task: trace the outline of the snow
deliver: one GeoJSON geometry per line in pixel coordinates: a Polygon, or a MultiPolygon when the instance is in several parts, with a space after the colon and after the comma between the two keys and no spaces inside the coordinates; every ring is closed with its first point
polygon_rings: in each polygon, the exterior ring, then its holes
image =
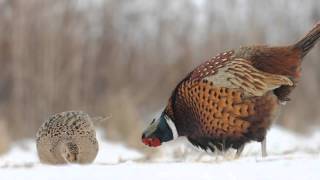
{"type": "Polygon", "coordinates": [[[35,180],[42,179],[75,179],[79,180],[86,179],[137,179],[141,180],[148,179],[156,180],[161,179],[201,179],[205,180],[224,179],[257,179],[261,180],[278,179],[320,179],[320,133],[316,132],[311,136],[306,137],[290,132],[278,127],[273,127],[268,134],[268,148],[269,156],[265,158],[260,157],[260,144],[256,143],[251,143],[246,146],[243,155],[238,159],[233,159],[234,151],[229,151],[224,154],[215,154],[199,151],[193,147],[182,138],[180,138],[175,142],[166,143],[161,148],[160,152],[149,160],[143,159],[143,154],[133,149],[128,148],[121,144],[107,142],[99,136],[100,147],[100,151],[94,163],[90,165],[74,165],[54,166],[44,165],[40,163],[37,157],[34,141],[30,140],[17,143],[13,147],[8,153],[0,157],[0,180],[25,179],[31,179],[35,180]]]}

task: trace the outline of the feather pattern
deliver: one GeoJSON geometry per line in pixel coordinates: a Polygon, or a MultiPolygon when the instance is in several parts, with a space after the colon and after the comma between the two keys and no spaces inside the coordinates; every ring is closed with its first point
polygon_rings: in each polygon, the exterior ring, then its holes
{"type": "Polygon", "coordinates": [[[292,45],[279,47],[259,46],[249,46],[221,53],[198,66],[183,79],[175,88],[163,113],[171,119],[175,126],[179,136],[185,136],[192,144],[205,150],[225,150],[229,148],[234,148],[238,150],[236,155],[239,155],[243,149],[245,143],[252,140],[262,142],[262,154],[266,156],[265,141],[266,132],[278,115],[280,107],[280,103],[288,100],[288,96],[295,87],[300,77],[302,59],[312,48],[319,39],[320,27],[318,23],[308,34],[299,41],[292,45]]]}
{"type": "Polygon", "coordinates": [[[278,105],[276,96],[270,91],[284,85],[292,86],[293,82],[288,77],[264,72],[254,67],[249,60],[234,56],[236,51],[229,51],[219,54],[215,57],[205,62],[193,71],[178,85],[170,102],[173,106],[168,106],[166,111],[170,114],[178,130],[178,134],[187,136],[190,142],[194,145],[206,150],[209,149],[213,152],[215,149],[224,150],[232,147],[236,149],[246,142],[252,139],[262,140],[271,121],[272,121],[278,105]],[[258,125],[252,128],[252,124],[258,125]],[[261,131],[257,133],[257,128],[261,131]],[[256,102],[264,102],[262,104],[256,102]]]}
{"type": "Polygon", "coordinates": [[[259,70],[252,65],[250,61],[242,58],[237,58],[231,55],[235,52],[231,51],[228,51],[217,56],[211,60],[205,63],[196,69],[192,74],[191,79],[206,79],[209,81],[213,82],[215,86],[219,87],[234,88],[239,88],[243,90],[247,95],[254,96],[260,96],[264,95],[268,91],[272,90],[284,85],[292,86],[293,82],[287,77],[283,75],[278,75],[265,72],[259,70]]]}

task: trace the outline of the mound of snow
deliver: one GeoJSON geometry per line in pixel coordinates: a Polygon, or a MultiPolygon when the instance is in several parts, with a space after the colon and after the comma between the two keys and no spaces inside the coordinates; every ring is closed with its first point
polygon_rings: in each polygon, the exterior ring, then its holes
{"type": "Polygon", "coordinates": [[[175,142],[164,144],[160,150],[161,153],[148,160],[141,161],[143,155],[136,150],[130,149],[123,145],[107,142],[98,137],[100,144],[100,151],[94,163],[90,165],[75,165],[53,166],[40,164],[36,153],[35,142],[30,140],[15,144],[9,153],[0,157],[0,180],[23,179],[74,179],[80,180],[97,179],[137,179],[141,180],[175,179],[253,179],[295,179],[299,180],[304,179],[320,179],[320,133],[316,133],[310,137],[303,137],[278,127],[273,127],[268,134],[268,157],[262,158],[260,154],[260,143],[251,143],[246,146],[242,156],[238,159],[233,159],[235,151],[230,151],[224,154],[210,153],[199,151],[182,138],[175,142]]]}

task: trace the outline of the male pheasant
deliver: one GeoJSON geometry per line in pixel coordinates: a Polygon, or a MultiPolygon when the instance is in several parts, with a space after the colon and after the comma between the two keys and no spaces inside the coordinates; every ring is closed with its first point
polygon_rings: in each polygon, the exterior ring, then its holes
{"type": "Polygon", "coordinates": [[[206,150],[225,150],[232,148],[237,150],[236,157],[239,157],[246,143],[250,141],[257,141],[261,143],[262,156],[266,156],[266,134],[268,129],[277,115],[281,104],[289,100],[288,96],[295,87],[300,77],[301,63],[306,54],[313,48],[320,36],[320,23],[318,23],[307,35],[293,45],[280,47],[256,46],[241,47],[235,50],[231,50],[220,54],[200,65],[187,75],[175,88],[169,100],[167,105],[159,118],[152,121],[150,125],[144,132],[142,136],[143,143],[149,146],[154,147],[161,145],[162,142],[166,142],[181,136],[187,137],[192,144],[206,150]]]}

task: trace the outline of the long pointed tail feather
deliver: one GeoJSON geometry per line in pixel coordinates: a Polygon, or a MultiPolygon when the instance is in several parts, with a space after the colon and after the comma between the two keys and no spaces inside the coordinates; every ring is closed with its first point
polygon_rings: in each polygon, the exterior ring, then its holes
{"type": "Polygon", "coordinates": [[[319,39],[320,37],[320,20],[314,27],[314,28],[310,31],[301,39],[296,43],[295,43],[293,47],[301,52],[301,58],[303,58],[314,46],[319,39]]]}

